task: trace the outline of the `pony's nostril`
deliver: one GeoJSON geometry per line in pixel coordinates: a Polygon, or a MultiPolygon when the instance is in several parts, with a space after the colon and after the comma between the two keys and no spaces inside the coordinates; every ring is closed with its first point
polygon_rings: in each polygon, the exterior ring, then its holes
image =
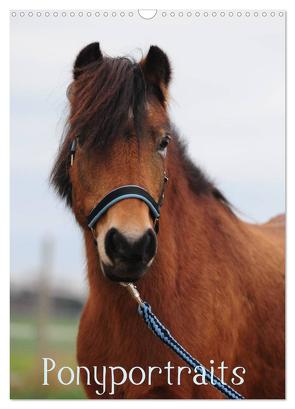
{"type": "Polygon", "coordinates": [[[123,255],[124,251],[123,246],[122,242],[123,242],[121,235],[117,229],[113,228],[111,228],[108,232],[105,239],[105,249],[108,256],[113,260],[118,257],[122,252],[123,255]]]}
{"type": "Polygon", "coordinates": [[[156,251],[156,247],[157,243],[156,240],[156,236],[153,230],[150,229],[144,234],[143,239],[143,254],[144,260],[147,264],[155,255],[156,251]]]}
{"type": "Polygon", "coordinates": [[[121,233],[115,228],[111,228],[108,232],[105,239],[105,249],[106,253],[110,259],[114,262],[118,261],[122,261],[128,263],[134,262],[138,263],[138,262],[146,264],[153,258],[156,252],[156,237],[154,232],[150,229],[145,232],[140,238],[135,240],[129,238],[121,233]]]}

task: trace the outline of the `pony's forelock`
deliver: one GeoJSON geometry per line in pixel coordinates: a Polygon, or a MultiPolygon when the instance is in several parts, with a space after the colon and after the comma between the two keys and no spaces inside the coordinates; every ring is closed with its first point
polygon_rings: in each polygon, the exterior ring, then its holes
{"type": "Polygon", "coordinates": [[[71,106],[71,112],[69,118],[69,138],[79,137],[81,141],[89,146],[94,147],[109,145],[113,143],[114,139],[118,136],[123,136],[131,117],[136,132],[140,136],[139,127],[144,121],[146,113],[147,88],[140,64],[129,58],[124,57],[114,58],[106,57],[91,66],[82,74],[71,85],[69,91],[71,106]]]}

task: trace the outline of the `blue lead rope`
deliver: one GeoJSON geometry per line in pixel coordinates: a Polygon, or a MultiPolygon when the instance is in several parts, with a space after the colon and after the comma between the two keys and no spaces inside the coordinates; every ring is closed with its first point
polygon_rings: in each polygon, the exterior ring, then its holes
{"type": "Polygon", "coordinates": [[[174,339],[170,333],[153,313],[149,304],[145,302],[141,302],[139,305],[138,310],[139,313],[143,318],[148,327],[152,330],[152,332],[181,358],[192,368],[198,373],[205,374],[205,377],[208,382],[222,393],[229,399],[244,399],[244,397],[229,386],[221,381],[218,377],[214,375],[212,376],[210,371],[202,365],[199,361],[194,358],[174,339]]]}

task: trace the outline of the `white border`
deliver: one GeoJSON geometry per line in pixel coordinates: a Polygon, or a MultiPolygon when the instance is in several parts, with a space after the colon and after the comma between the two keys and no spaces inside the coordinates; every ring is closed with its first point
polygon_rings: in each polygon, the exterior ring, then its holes
{"type": "MultiPolygon", "coordinates": [[[[18,1],[1,1],[0,6],[0,22],[1,34],[0,38],[4,40],[1,45],[1,62],[0,66],[1,90],[1,122],[2,128],[0,151],[1,198],[0,203],[0,250],[1,293],[0,300],[1,324],[0,349],[1,353],[0,368],[0,397],[1,407],[19,406],[26,408],[34,407],[53,405],[57,408],[66,406],[77,407],[88,405],[122,405],[128,407],[139,404],[139,402],[130,400],[113,402],[102,401],[98,402],[88,401],[63,401],[42,400],[42,403],[30,400],[26,401],[9,401],[9,394],[9,298],[9,168],[9,62],[9,10],[14,9],[104,9],[149,9],[153,8],[168,9],[244,9],[287,10],[287,37],[288,41],[287,54],[288,89],[287,98],[289,117],[288,118],[287,130],[289,137],[287,143],[287,175],[295,175],[295,162],[291,155],[294,150],[295,139],[294,118],[293,112],[295,107],[294,94],[295,86],[294,82],[295,62],[294,56],[295,20],[295,7],[294,2],[283,0],[279,1],[265,0],[245,0],[205,0],[201,1],[191,0],[176,1],[172,0],[151,0],[147,1],[133,0],[118,1],[112,0],[83,0],[83,2],[63,0],[25,1],[18,1]]],[[[288,186],[287,204],[288,214],[288,227],[287,231],[288,241],[287,252],[288,256],[287,263],[288,276],[287,281],[287,302],[289,314],[287,339],[288,353],[287,376],[287,393],[288,399],[284,401],[250,401],[236,402],[235,405],[284,406],[294,405],[295,399],[294,374],[293,370],[295,337],[294,336],[294,318],[290,312],[294,307],[294,298],[293,293],[295,276],[294,255],[292,249],[294,242],[294,214],[291,210],[295,208],[294,197],[294,188],[295,184],[291,182],[288,186]]],[[[181,405],[199,405],[208,407],[218,405],[226,408],[230,403],[226,401],[181,401],[181,405]]],[[[180,402],[166,401],[153,401],[153,405],[178,405],[180,402]]],[[[140,407],[152,404],[148,401],[140,401],[140,407]]],[[[292,176],[288,179],[293,180],[292,176]]]]}

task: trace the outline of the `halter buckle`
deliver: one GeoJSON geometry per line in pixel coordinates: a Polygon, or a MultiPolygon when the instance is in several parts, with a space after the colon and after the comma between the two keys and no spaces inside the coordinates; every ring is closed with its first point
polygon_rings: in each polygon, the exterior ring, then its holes
{"type": "Polygon", "coordinates": [[[159,217],[155,219],[154,222],[154,229],[157,235],[159,231],[159,217]]]}

